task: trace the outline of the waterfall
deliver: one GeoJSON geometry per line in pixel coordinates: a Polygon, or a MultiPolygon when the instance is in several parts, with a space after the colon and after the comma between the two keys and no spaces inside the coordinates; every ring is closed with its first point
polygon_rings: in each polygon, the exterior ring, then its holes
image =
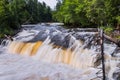
{"type": "Polygon", "coordinates": [[[26,56],[29,56],[36,60],[39,60],[51,63],[64,63],[72,66],[76,68],[80,68],[85,69],[89,67],[93,67],[94,65],[96,55],[94,51],[86,49],[82,49],[82,44],[79,40],[79,42],[76,41],[76,43],[75,41],[73,45],[75,48],[73,51],[70,46],[70,48],[65,48],[55,45],[51,43],[50,44],[50,40],[48,37],[44,42],[40,41],[32,43],[20,42],[14,41],[10,43],[9,43],[8,47],[8,51],[9,53],[18,54],[26,56]],[[77,46],[74,45],[78,44],[77,45],[77,46]]]}
{"type": "MultiPolygon", "coordinates": [[[[26,68],[30,69],[29,72],[32,69],[36,68],[36,71],[34,72],[39,71],[35,74],[39,73],[40,79],[42,78],[41,74],[43,74],[44,74],[44,70],[43,73],[40,73],[39,68],[41,70],[47,69],[47,68],[43,65],[47,63],[50,64],[46,66],[50,67],[49,66],[52,68],[51,69],[45,70],[46,74],[45,72],[46,75],[49,74],[49,76],[45,76],[45,80],[47,77],[47,79],[52,80],[58,80],[58,78],[56,78],[55,77],[60,77],[61,80],[64,75],[64,80],[68,80],[72,79],[77,80],[93,80],[91,79],[97,80],[101,80],[102,74],[100,70],[101,70],[101,63],[100,59],[101,59],[100,49],[100,45],[97,44],[97,39],[96,32],[90,32],[91,29],[88,30],[88,32],[84,32],[84,29],[77,28],[75,29],[66,29],[60,26],[53,26],[37,25],[33,27],[22,28],[24,29],[19,33],[13,37],[14,39],[14,41],[4,40],[3,41],[0,46],[0,51],[1,55],[0,56],[0,60],[6,61],[5,63],[1,61],[0,62],[3,66],[8,65],[10,65],[9,62],[16,62],[17,65],[12,66],[13,68],[15,67],[17,68],[16,69],[14,72],[18,69],[22,67],[26,66],[26,68]],[[38,66],[39,67],[33,66],[37,64],[30,64],[32,61],[39,62],[40,62],[38,66]],[[61,69],[61,72],[59,72],[59,66],[61,66],[63,68],[64,65],[68,65],[67,66],[67,68],[63,69],[61,69]],[[24,63],[25,59],[28,59],[26,58],[30,58],[31,61],[29,61],[30,63],[24,63]],[[17,57],[18,58],[11,58],[12,55],[17,55],[17,57]],[[55,65],[58,64],[57,68],[51,66],[51,65],[55,65]],[[10,55],[10,57],[9,56],[8,54],[4,55],[1,53],[9,53],[10,55]],[[51,73],[54,74],[54,79],[53,78],[53,76],[51,79],[51,73]],[[55,71],[53,73],[51,72],[47,73],[50,70],[50,71],[53,70],[55,71]],[[64,74],[64,72],[66,69],[69,71],[64,74]],[[72,69],[68,70],[68,66],[72,69]],[[18,56],[20,56],[24,58],[19,58],[18,56]],[[41,65],[42,63],[42,69],[39,65],[41,65]],[[20,64],[17,64],[17,60],[18,62],[20,64]],[[18,65],[21,67],[16,67],[18,65]],[[65,77],[66,75],[67,77],[67,78],[65,77]],[[80,72],[75,72],[78,71],[80,72]],[[5,60],[4,58],[5,56],[5,60]],[[8,61],[7,59],[8,57],[8,61]],[[57,73],[56,71],[57,69],[57,73]]],[[[114,50],[116,46],[112,44],[109,44],[105,42],[104,47],[105,45],[105,52],[104,50],[105,56],[105,63],[106,77],[110,80],[118,79],[113,74],[117,75],[116,74],[118,70],[119,73],[120,66],[119,68],[120,60],[120,53],[116,54],[116,57],[112,57],[111,55],[114,50]]],[[[5,70],[3,73],[1,71],[0,75],[4,75],[5,74],[7,75],[9,72],[9,70],[7,74],[5,70]]],[[[2,67],[0,65],[0,69],[3,70],[3,68],[8,69],[10,68],[2,67]]],[[[96,30],[95,28],[94,31],[96,30]]],[[[34,71],[30,72],[31,73],[34,71]]],[[[14,78],[10,79],[11,80],[14,78]]]]}

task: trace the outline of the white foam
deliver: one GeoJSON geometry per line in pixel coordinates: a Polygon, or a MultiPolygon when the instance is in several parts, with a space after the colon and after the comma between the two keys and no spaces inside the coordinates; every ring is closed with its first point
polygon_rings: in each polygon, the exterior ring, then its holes
{"type": "Polygon", "coordinates": [[[56,64],[44,63],[40,61],[35,61],[29,58],[21,57],[20,55],[10,54],[8,54],[4,53],[0,55],[0,80],[89,80],[96,77],[96,74],[95,73],[99,70],[93,69],[95,68],[90,68],[84,71],[79,69],[75,69],[68,66],[64,64],[56,64]]]}
{"type": "MultiPolygon", "coordinates": [[[[46,63],[50,61],[43,62],[39,60],[39,57],[41,54],[45,53],[46,49],[45,51],[46,48],[49,54],[50,55],[47,55],[43,58],[47,58],[52,61],[53,58],[54,60],[54,56],[58,55],[54,53],[59,52],[60,49],[51,49],[52,47],[46,44],[51,43],[49,42],[51,41],[46,39],[43,44],[41,48],[39,50],[37,54],[32,58],[38,59],[38,60],[34,60],[29,57],[23,57],[19,55],[14,54],[10,54],[6,53],[8,51],[2,46],[0,46],[0,80],[48,80],[46,79],[53,80],[90,80],[97,77],[96,72],[97,74],[98,70],[99,69],[90,67],[88,69],[80,70],[82,69],[71,68],[73,67],[60,63],[56,64],[50,63],[46,63]]],[[[76,44],[79,42],[74,42],[72,37],[71,42],[72,40],[71,45],[73,41],[74,43],[75,44],[71,47],[77,46],[76,47],[74,51],[76,59],[74,60],[73,61],[74,65],[77,66],[81,65],[83,63],[87,64],[85,65],[92,64],[93,60],[90,56],[96,52],[93,50],[89,51],[86,49],[84,53],[81,55],[79,54],[80,50],[79,50],[82,44],[76,44]],[[85,58],[81,58],[85,56],[87,57],[85,58]],[[86,54],[89,52],[91,54],[86,54]],[[81,64],[80,62],[81,60],[81,64]]],[[[36,27],[34,30],[30,29],[24,30],[17,34],[17,35],[14,39],[22,41],[27,41],[35,37],[39,32],[39,30],[42,28],[38,28],[41,26],[36,27]]],[[[106,62],[106,67],[110,67],[110,68],[107,73],[108,78],[112,80],[113,79],[112,77],[114,72],[117,68],[117,64],[120,63],[120,61],[113,61],[109,60],[111,61],[106,62]]],[[[112,53],[116,47],[111,45],[105,44],[105,53],[108,53],[105,55],[108,55],[112,53]]],[[[93,34],[95,33],[80,32],[79,34],[85,35],[86,34],[93,34]]],[[[52,34],[56,35],[58,32],[61,33],[61,32],[58,31],[52,34]]],[[[47,33],[49,34],[49,32],[47,29],[46,32],[47,33]]],[[[97,78],[97,79],[94,80],[102,80],[97,78]]],[[[10,41],[6,42],[8,44],[9,42],[10,41]]],[[[118,54],[119,56],[120,54],[120,53],[118,54]]],[[[100,76],[102,74],[101,72],[100,76]]],[[[47,59],[42,59],[45,60],[47,59]]]]}

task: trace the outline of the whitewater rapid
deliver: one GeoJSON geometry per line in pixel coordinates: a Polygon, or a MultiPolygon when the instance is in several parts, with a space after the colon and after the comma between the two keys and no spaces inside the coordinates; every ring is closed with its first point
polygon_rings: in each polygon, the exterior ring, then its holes
{"type": "MultiPolygon", "coordinates": [[[[73,30],[65,29],[61,27],[54,24],[47,26],[43,24],[44,25],[35,25],[32,27],[24,27],[22,31],[20,32],[15,36],[13,38],[15,42],[7,41],[6,40],[1,44],[0,49],[0,80],[102,80],[102,78],[101,65],[100,65],[96,67],[93,66],[94,60],[92,59],[95,59],[97,55],[95,55],[97,51],[96,50],[95,46],[90,47],[89,49],[81,50],[80,51],[81,47],[88,43],[90,38],[96,34],[95,32],[78,32],[82,30],[81,29],[73,30]],[[64,55],[64,53],[60,56],[63,56],[66,58],[59,57],[59,60],[56,59],[61,53],[58,53],[60,50],[65,50],[58,46],[53,48],[53,45],[59,45],[65,47],[65,49],[68,48],[73,49],[73,52],[65,52],[71,54],[75,53],[76,56],[73,55],[71,61],[69,58],[70,55],[64,55]],[[41,47],[35,47],[39,45],[41,44],[37,44],[37,41],[41,41],[43,42],[41,47]],[[36,55],[32,56],[31,55],[31,50],[36,55]],[[79,38],[83,40],[85,44],[80,40],[79,39],[79,38]],[[54,44],[52,43],[51,45],[50,41],[54,42],[54,44]],[[44,54],[48,54],[45,57],[44,54]],[[33,51],[34,49],[38,51],[33,51]],[[44,57],[41,57],[41,53],[42,55],[44,57]],[[56,55],[56,51],[57,53],[58,55],[56,55]],[[63,42],[68,41],[65,43],[63,42]],[[70,38],[69,36],[70,33],[70,38]],[[22,49],[20,48],[23,47],[22,49]]],[[[119,59],[113,60],[111,60],[111,56],[110,55],[114,50],[116,46],[117,45],[105,44],[106,62],[106,72],[108,80],[113,80],[116,78],[113,78],[113,74],[116,70],[120,70],[118,64],[120,63],[119,59]]]]}
{"type": "Polygon", "coordinates": [[[39,61],[35,61],[27,57],[23,57],[15,54],[9,54],[3,53],[1,54],[0,55],[0,80],[89,80],[95,77],[96,77],[97,70],[93,68],[91,68],[84,70],[76,69],[72,68],[67,65],[63,64],[52,64],[39,61]]]}

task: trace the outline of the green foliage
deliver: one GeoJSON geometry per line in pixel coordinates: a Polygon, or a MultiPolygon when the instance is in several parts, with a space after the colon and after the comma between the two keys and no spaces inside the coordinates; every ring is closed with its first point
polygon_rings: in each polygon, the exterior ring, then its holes
{"type": "Polygon", "coordinates": [[[119,25],[120,23],[120,16],[117,16],[116,19],[118,23],[119,25]]]}
{"type": "Polygon", "coordinates": [[[56,7],[56,12],[53,14],[55,19],[56,19],[61,22],[65,22],[64,23],[76,25],[76,24],[81,26],[84,27],[88,26],[91,27],[91,25],[94,26],[104,26],[111,25],[113,26],[117,24],[117,20],[119,23],[120,9],[120,4],[119,0],[114,0],[116,1],[110,0],[63,0],[62,3],[58,2],[58,5],[56,7]]]}
{"type": "Polygon", "coordinates": [[[50,8],[51,7],[46,6],[46,4],[45,3],[41,3],[37,1],[39,0],[0,0],[0,37],[3,37],[4,34],[12,34],[15,32],[12,30],[19,29],[21,24],[35,23],[46,22],[52,21],[52,12],[50,8]]]}
{"type": "Polygon", "coordinates": [[[110,26],[101,26],[100,28],[104,30],[105,34],[109,35],[113,32],[114,28],[110,26]]]}
{"type": "Polygon", "coordinates": [[[109,23],[108,19],[109,21],[109,17],[112,17],[109,15],[112,10],[111,6],[110,8],[110,3],[105,1],[106,0],[93,0],[91,1],[86,1],[87,6],[86,9],[86,15],[92,23],[99,25],[97,26],[105,25],[105,26],[109,23]]]}
{"type": "Polygon", "coordinates": [[[118,40],[120,40],[120,35],[115,38],[118,40]]]}
{"type": "Polygon", "coordinates": [[[113,28],[112,27],[109,27],[105,28],[104,32],[108,35],[109,35],[113,32],[113,28]]]}

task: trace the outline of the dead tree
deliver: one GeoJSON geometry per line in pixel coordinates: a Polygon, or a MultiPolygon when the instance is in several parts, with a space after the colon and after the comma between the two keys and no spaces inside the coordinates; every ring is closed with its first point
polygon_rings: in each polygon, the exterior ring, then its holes
{"type": "Polygon", "coordinates": [[[120,47],[120,41],[114,39],[104,34],[104,38],[105,38],[110,41],[114,43],[119,47],[120,47]]]}
{"type": "Polygon", "coordinates": [[[105,80],[106,76],[105,78],[105,65],[104,61],[105,63],[104,56],[104,34],[103,30],[100,30],[100,35],[101,39],[100,43],[101,47],[101,53],[102,65],[103,78],[103,80],[105,80]]]}

